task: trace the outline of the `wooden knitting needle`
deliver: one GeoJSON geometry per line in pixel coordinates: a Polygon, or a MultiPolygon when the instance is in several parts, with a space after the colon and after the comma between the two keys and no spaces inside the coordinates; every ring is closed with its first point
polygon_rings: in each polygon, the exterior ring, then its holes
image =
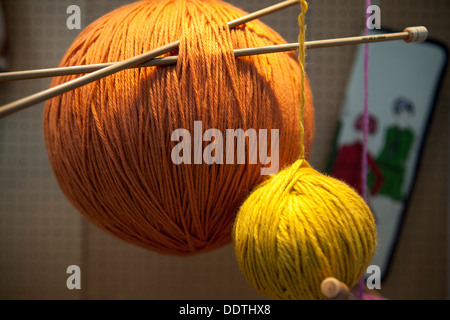
{"type": "MultiPolygon", "coordinates": [[[[69,91],[85,85],[125,69],[139,66],[143,63],[176,49],[180,43],[178,40],[156,49],[154,49],[123,61],[114,63],[101,69],[59,85],[18,100],[0,107],[0,118],[7,116],[13,113],[62,94],[69,91]]],[[[247,22],[299,3],[297,0],[289,0],[263,9],[231,21],[227,24],[230,28],[234,28],[247,22]]]]}
{"type": "Polygon", "coordinates": [[[332,277],[328,277],[322,281],[321,286],[321,292],[327,299],[332,300],[357,300],[357,298],[350,293],[348,286],[341,282],[337,279],[332,277]]]}
{"type": "MultiPolygon", "coordinates": [[[[313,49],[369,43],[382,42],[398,40],[404,40],[407,42],[418,42],[425,41],[428,35],[428,30],[422,26],[420,27],[412,27],[406,28],[403,32],[383,34],[372,36],[362,36],[332,39],[321,40],[305,42],[306,49],[313,49]]],[[[96,64],[32,70],[0,73],[0,81],[7,81],[31,79],[89,73],[112,65],[115,63],[102,63],[96,64]]],[[[297,50],[300,43],[290,43],[288,44],[276,45],[253,48],[238,49],[234,50],[235,57],[238,57],[297,50]]],[[[157,58],[139,65],[131,68],[149,67],[154,66],[172,65],[177,63],[178,56],[168,56],[170,57],[157,58]]]]}
{"type": "Polygon", "coordinates": [[[242,17],[229,22],[227,24],[229,28],[234,28],[241,25],[245,24],[247,22],[258,19],[262,17],[273,13],[288,7],[299,4],[299,0],[288,0],[290,1],[285,1],[268,7],[242,17]]]}

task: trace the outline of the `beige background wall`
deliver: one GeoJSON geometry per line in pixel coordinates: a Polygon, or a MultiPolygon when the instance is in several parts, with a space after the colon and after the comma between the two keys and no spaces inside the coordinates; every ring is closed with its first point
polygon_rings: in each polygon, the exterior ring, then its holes
{"type": "MultiPolygon", "coordinates": [[[[231,245],[213,252],[187,258],[167,257],[129,245],[100,231],[88,223],[72,207],[59,190],[47,159],[42,131],[43,104],[28,109],[0,120],[0,299],[265,299],[254,292],[239,272],[231,245]],[[80,266],[82,274],[82,290],[71,291],[66,288],[66,267],[73,264],[80,266]]],[[[447,75],[436,109],[424,150],[421,168],[391,269],[380,293],[392,299],[447,299],[448,259],[447,241],[449,137],[448,127],[449,119],[450,83],[447,75]]],[[[81,8],[83,28],[94,20],[121,5],[131,2],[124,0],[41,0],[7,0],[2,2],[6,17],[11,57],[10,70],[21,70],[56,66],[79,30],[68,30],[66,26],[66,8],[73,3],[81,8]]],[[[317,133],[311,159],[312,164],[319,169],[324,169],[336,128],[355,51],[355,46],[308,51],[308,70],[315,100],[317,133]]],[[[409,25],[426,25],[435,39],[450,45],[450,5],[448,1],[389,0],[381,2],[383,27],[400,30],[409,25]]],[[[308,21],[308,40],[358,35],[363,30],[365,0],[311,0],[308,21]]],[[[0,83],[0,105],[49,87],[50,79],[5,83],[0,83]]],[[[298,30],[296,22],[298,11],[294,7],[262,19],[289,41],[296,41],[298,30]]],[[[276,0],[228,1],[249,12],[277,2],[276,0]]]]}

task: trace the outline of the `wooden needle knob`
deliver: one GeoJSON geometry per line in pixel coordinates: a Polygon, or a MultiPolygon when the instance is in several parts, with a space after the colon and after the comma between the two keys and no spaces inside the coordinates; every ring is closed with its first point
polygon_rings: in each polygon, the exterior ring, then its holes
{"type": "Polygon", "coordinates": [[[426,27],[422,26],[418,26],[414,27],[408,27],[403,31],[408,32],[409,36],[405,41],[408,42],[424,42],[428,37],[428,30],[426,27]]]}
{"type": "Polygon", "coordinates": [[[349,288],[345,284],[341,282],[338,279],[331,277],[324,279],[321,285],[321,289],[322,293],[327,299],[336,300],[346,300],[350,299],[350,295],[349,288]]]}

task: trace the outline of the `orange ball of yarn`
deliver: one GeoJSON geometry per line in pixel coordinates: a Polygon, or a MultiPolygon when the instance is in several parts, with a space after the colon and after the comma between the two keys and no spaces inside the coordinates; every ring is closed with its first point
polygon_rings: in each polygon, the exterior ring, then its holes
{"type": "MultiPolygon", "coordinates": [[[[234,58],[233,49],[286,43],[278,34],[257,20],[233,30],[226,27],[226,23],[247,14],[225,2],[213,0],[152,0],[133,3],[120,8],[100,18],[87,27],[76,39],[62,60],[60,66],[68,66],[120,61],[180,39],[179,51],[170,53],[179,55],[177,65],[128,69],[47,101],[44,119],[44,133],[50,161],[62,191],[75,207],[92,223],[123,240],[164,254],[187,255],[211,250],[231,242],[231,232],[237,210],[253,187],[266,177],[260,174],[262,163],[252,164],[174,164],[170,154],[177,142],[171,141],[171,134],[177,129],[183,128],[194,134],[194,121],[202,121],[202,131],[213,128],[225,133],[227,129],[279,129],[279,169],[298,160],[301,145],[300,132],[300,69],[295,52],[234,58]]],[[[304,113],[306,151],[310,150],[313,134],[313,107],[310,89],[307,85],[307,103],[304,113]]],[[[55,79],[51,85],[58,85],[77,77],[66,76],[55,79]]]]}

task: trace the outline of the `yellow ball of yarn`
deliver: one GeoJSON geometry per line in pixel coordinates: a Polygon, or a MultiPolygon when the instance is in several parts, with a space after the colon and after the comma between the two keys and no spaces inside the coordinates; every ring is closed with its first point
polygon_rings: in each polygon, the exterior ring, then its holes
{"type": "Polygon", "coordinates": [[[321,282],[328,277],[334,277],[350,287],[354,286],[365,272],[374,254],[376,247],[376,228],[372,213],[362,198],[351,188],[341,181],[321,174],[309,166],[305,160],[299,160],[291,166],[266,180],[248,197],[239,210],[234,226],[233,233],[234,248],[240,268],[253,288],[262,294],[275,299],[288,299],[303,300],[324,299],[320,289],[321,282]]]}

